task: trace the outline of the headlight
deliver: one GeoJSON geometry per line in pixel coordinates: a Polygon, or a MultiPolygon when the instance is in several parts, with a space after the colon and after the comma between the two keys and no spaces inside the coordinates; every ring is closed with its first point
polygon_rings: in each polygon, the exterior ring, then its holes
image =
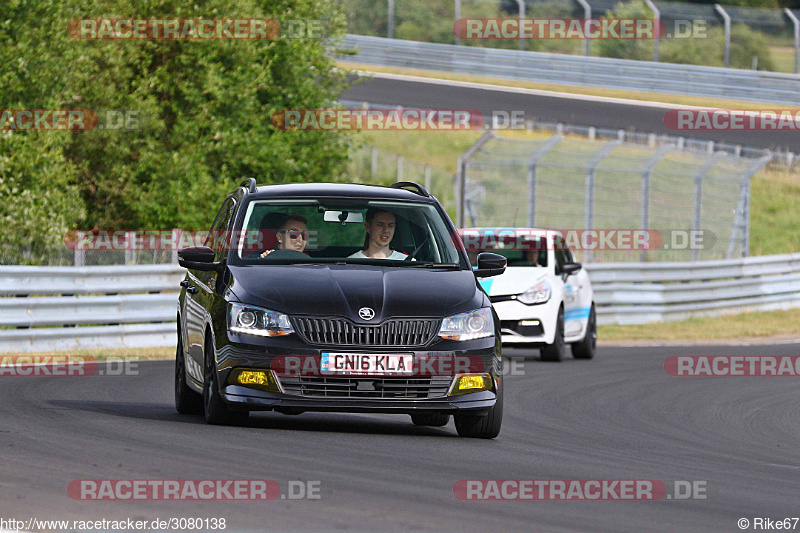
{"type": "Polygon", "coordinates": [[[545,281],[543,281],[530,288],[518,296],[516,300],[528,305],[539,304],[547,302],[551,296],[551,286],[545,281]]]}
{"type": "Polygon", "coordinates": [[[289,319],[288,315],[262,308],[239,303],[230,303],[229,320],[229,330],[233,332],[268,337],[283,336],[294,332],[289,319]]]}
{"type": "Polygon", "coordinates": [[[462,341],[482,338],[494,335],[494,327],[493,320],[490,308],[482,308],[470,312],[453,315],[444,319],[438,334],[441,338],[452,340],[458,340],[462,341]]]}

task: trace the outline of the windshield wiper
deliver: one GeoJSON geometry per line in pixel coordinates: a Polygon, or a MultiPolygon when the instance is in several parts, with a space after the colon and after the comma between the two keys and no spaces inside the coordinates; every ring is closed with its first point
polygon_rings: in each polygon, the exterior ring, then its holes
{"type": "Polygon", "coordinates": [[[459,269],[461,265],[454,263],[443,263],[421,262],[410,262],[402,266],[406,266],[418,268],[438,268],[455,269],[459,269]]]}

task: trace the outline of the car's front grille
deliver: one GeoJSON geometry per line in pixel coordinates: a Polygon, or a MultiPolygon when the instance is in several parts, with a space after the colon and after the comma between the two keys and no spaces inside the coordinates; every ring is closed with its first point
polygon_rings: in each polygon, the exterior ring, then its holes
{"type": "Polygon", "coordinates": [[[425,346],[437,334],[440,323],[438,319],[391,319],[375,325],[357,325],[346,319],[340,318],[327,318],[293,317],[294,329],[307,343],[314,344],[348,346],[377,346],[400,347],[425,346]]]}
{"type": "Polygon", "coordinates": [[[398,399],[425,399],[445,397],[453,380],[453,376],[411,377],[355,377],[333,376],[280,376],[279,380],[285,394],[305,397],[322,398],[337,398],[398,399]]]}

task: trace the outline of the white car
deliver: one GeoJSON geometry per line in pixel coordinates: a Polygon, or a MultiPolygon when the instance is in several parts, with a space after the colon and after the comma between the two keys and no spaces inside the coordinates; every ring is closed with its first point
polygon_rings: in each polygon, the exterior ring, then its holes
{"type": "Polygon", "coordinates": [[[480,281],[500,319],[503,344],[541,348],[542,360],[560,361],[565,354],[567,344],[571,345],[573,357],[577,359],[592,359],[596,346],[596,316],[592,287],[586,270],[574,260],[574,255],[565,243],[561,234],[555,231],[529,228],[466,228],[459,231],[471,261],[476,265],[477,254],[483,251],[497,253],[507,258],[507,270],[501,275],[480,281]]]}

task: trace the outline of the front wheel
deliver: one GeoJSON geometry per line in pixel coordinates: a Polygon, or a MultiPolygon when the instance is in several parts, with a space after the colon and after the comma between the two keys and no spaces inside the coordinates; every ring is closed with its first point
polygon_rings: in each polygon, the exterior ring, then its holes
{"type": "Polygon", "coordinates": [[[503,394],[501,385],[497,392],[497,399],[495,405],[484,415],[454,415],[454,420],[457,432],[460,437],[492,439],[498,436],[501,428],[503,412],[503,394]]]}
{"type": "Polygon", "coordinates": [[[186,379],[186,370],[181,335],[180,331],[178,331],[178,340],[176,354],[174,385],[175,406],[178,413],[183,414],[198,414],[203,412],[203,406],[202,397],[188,386],[186,379]]]}
{"type": "Polygon", "coordinates": [[[588,321],[586,333],[582,341],[572,344],[572,354],[575,359],[591,359],[594,357],[596,349],[596,340],[597,336],[596,331],[596,316],[594,303],[592,304],[588,321]]]}
{"type": "Polygon", "coordinates": [[[555,334],[554,339],[552,344],[548,344],[541,348],[541,359],[544,361],[552,361],[556,362],[562,360],[566,349],[566,346],[564,336],[564,311],[563,306],[559,308],[555,334]]]}
{"type": "Polygon", "coordinates": [[[229,410],[222,400],[217,382],[217,375],[215,365],[214,350],[210,336],[206,338],[205,347],[203,398],[203,408],[205,420],[208,424],[219,425],[237,425],[245,422],[249,415],[249,411],[233,411],[229,410]]]}

